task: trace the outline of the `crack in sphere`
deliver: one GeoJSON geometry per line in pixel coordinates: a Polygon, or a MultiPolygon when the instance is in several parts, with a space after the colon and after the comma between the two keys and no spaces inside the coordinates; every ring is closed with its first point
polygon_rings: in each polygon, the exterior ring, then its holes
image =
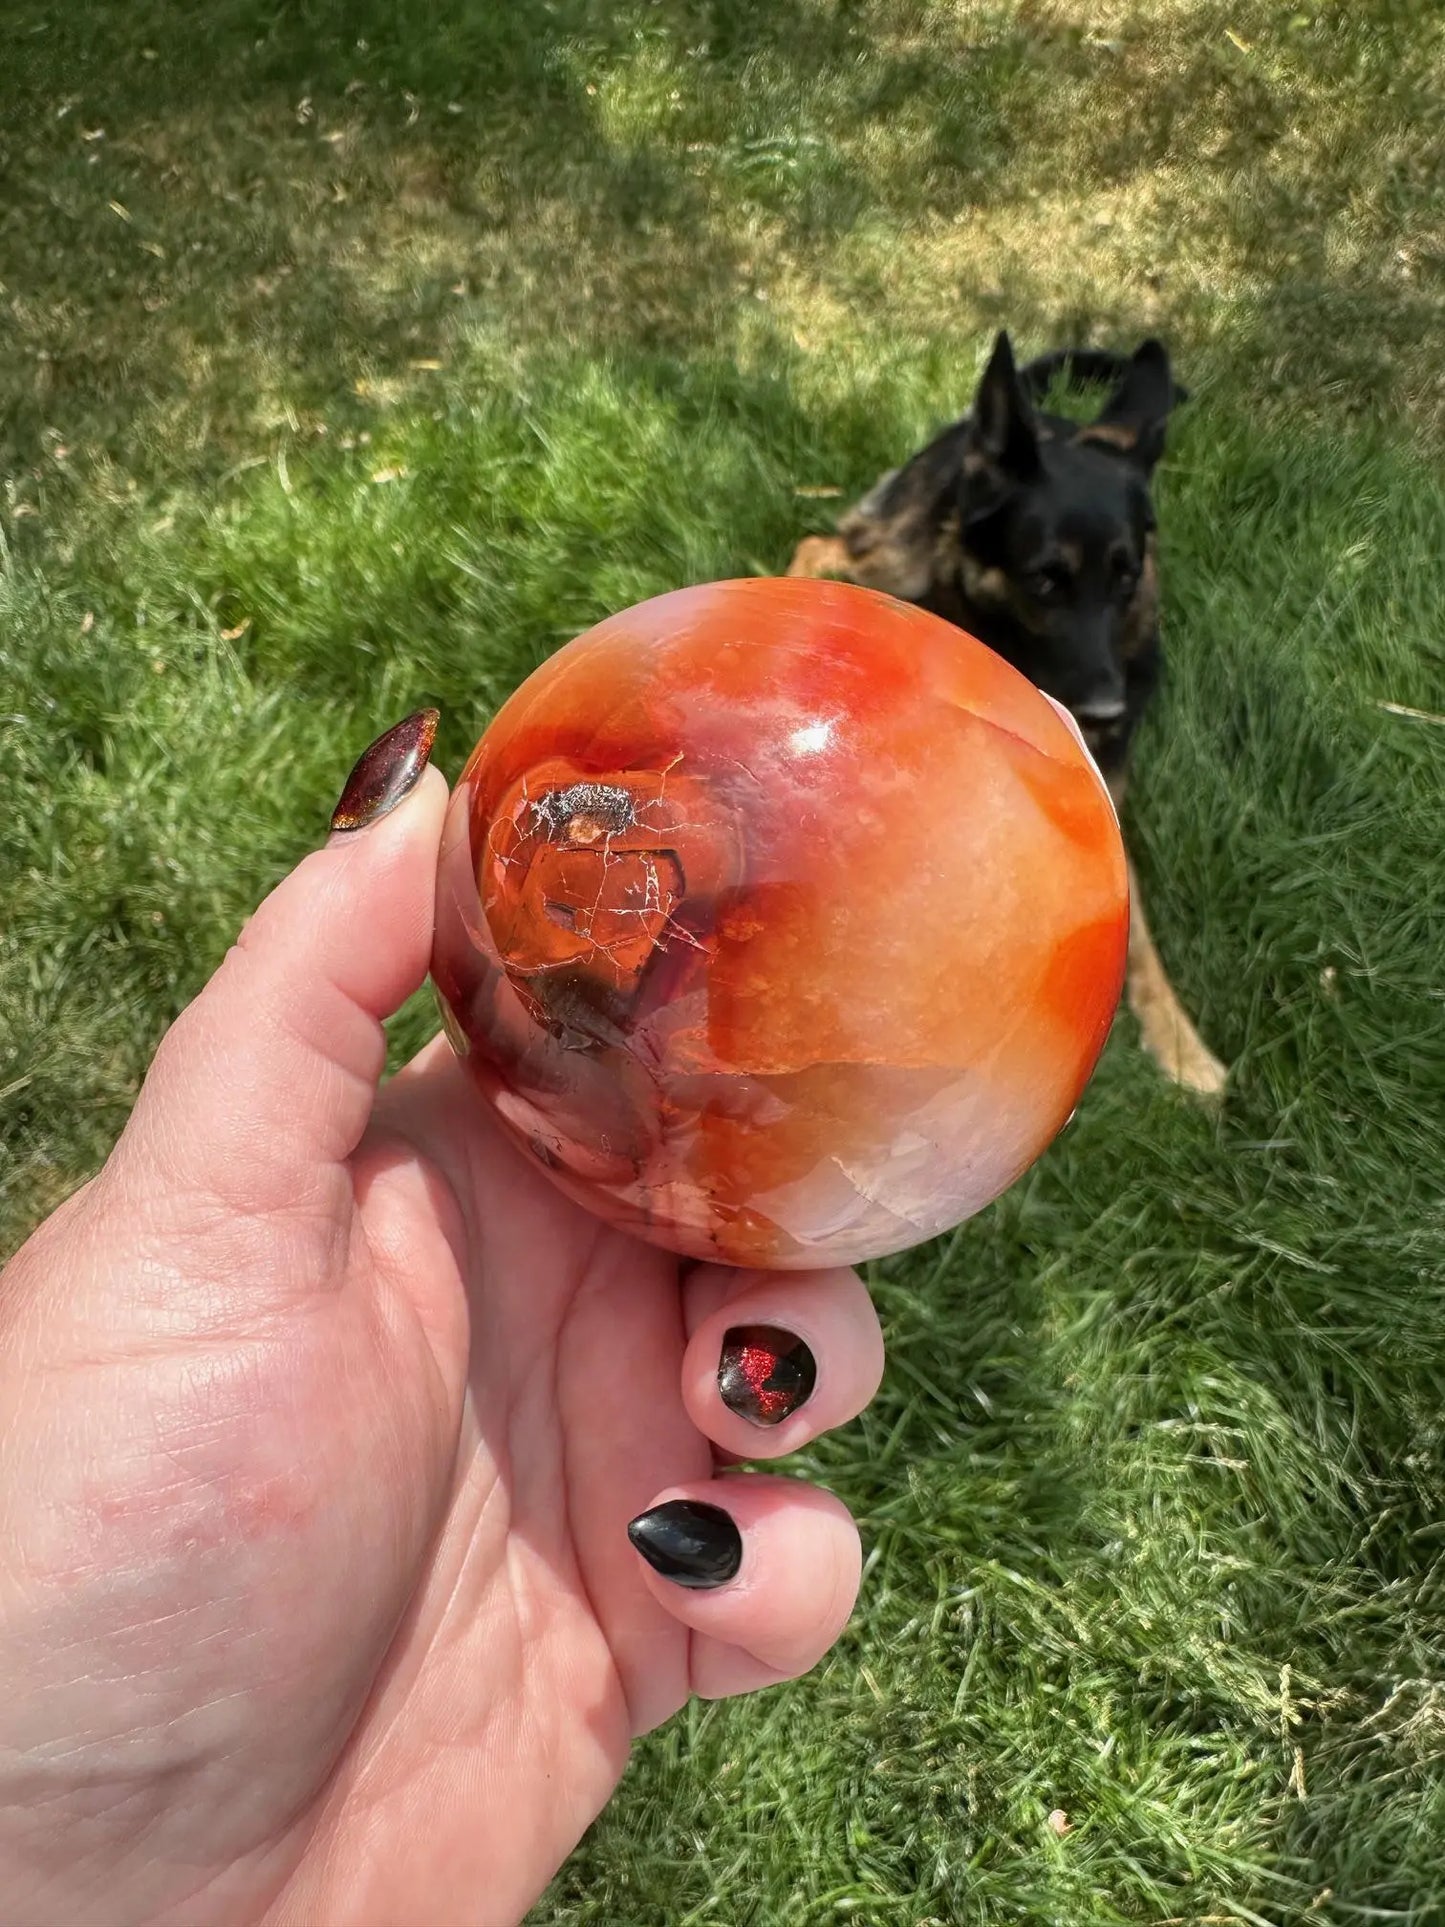
{"type": "Polygon", "coordinates": [[[829,582],[748,580],[678,591],[608,619],[545,662],[503,707],[469,761],[450,805],[439,877],[433,973],[448,1031],[484,1099],[539,1170],[605,1220],[682,1253],[747,1265],[811,1268],[883,1255],[937,1234],[983,1207],[1038,1157],[1068,1118],[1103,1046],[1122,984],[1128,913],[1125,854],[1108,794],[1076,735],[1046,698],[972,637],[936,617],[871,591],[829,582]]]}

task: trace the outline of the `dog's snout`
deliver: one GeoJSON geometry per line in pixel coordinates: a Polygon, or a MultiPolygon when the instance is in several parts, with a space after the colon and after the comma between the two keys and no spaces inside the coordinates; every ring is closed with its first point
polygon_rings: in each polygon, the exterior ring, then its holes
{"type": "Polygon", "coordinates": [[[1082,723],[1105,724],[1118,721],[1125,714],[1126,704],[1122,697],[1104,696],[1087,700],[1074,706],[1075,714],[1082,723]]]}

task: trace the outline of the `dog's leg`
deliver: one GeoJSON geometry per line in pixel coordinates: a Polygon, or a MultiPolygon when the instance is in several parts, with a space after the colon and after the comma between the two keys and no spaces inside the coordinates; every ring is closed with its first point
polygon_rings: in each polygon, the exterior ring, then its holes
{"type": "Polygon", "coordinates": [[[1137,875],[1131,860],[1129,870],[1131,909],[1127,970],[1128,1002],[1139,1024],[1143,1045],[1169,1080],[1204,1097],[1218,1096],[1224,1088],[1228,1072],[1203,1043],[1179,1001],[1156,948],[1145,917],[1137,875]]]}
{"type": "Polygon", "coordinates": [[[849,558],[845,543],[837,536],[811,536],[803,540],[796,549],[787,571],[789,577],[821,578],[826,577],[846,577],[849,573],[849,558]]]}

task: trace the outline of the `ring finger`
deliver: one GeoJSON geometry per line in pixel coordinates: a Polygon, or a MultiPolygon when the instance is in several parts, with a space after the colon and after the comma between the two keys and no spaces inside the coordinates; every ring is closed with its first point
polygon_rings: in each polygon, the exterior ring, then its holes
{"type": "Polygon", "coordinates": [[[689,1337],[682,1364],[682,1395],[690,1420],[725,1454],[754,1459],[780,1457],[858,1415],[875,1395],[884,1369],[883,1339],[874,1307],[857,1272],[837,1269],[818,1273],[747,1273],[705,1264],[691,1271],[684,1284],[684,1314],[689,1337]]]}

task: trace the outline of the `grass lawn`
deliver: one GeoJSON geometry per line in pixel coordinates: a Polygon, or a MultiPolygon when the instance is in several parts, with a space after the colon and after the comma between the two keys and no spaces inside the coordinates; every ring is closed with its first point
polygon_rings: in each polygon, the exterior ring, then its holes
{"type": "MultiPolygon", "coordinates": [[[[1235,1078],[1218,1116],[1162,1089],[1123,1019],[1074,1125],[1024,1183],[955,1236],[873,1270],[891,1366],[873,1410],[806,1460],[859,1514],[869,1565],[854,1629],[816,1676],[754,1702],[695,1709],[641,1748],[622,1793],[534,1915],[554,1927],[871,1926],[1445,1922],[1445,546],[1445,12],[1406,0],[1328,6],[1245,0],[611,0],[210,0],[203,17],[177,0],[7,0],[0,121],[0,1248],[9,1248],[105,1154],[163,1025],[204,979],[262,889],[317,839],[351,758],[381,728],[424,700],[442,705],[441,765],[453,774],[493,706],[545,652],[612,607],[688,580],[783,567],[794,541],[966,401],[992,328],[1006,320],[1023,350],[1164,332],[1193,391],[1161,483],[1169,689],[1142,747],[1133,805],[1153,922],[1182,992],[1235,1078]]],[[[395,1025],[398,1055],[435,1026],[423,997],[395,1025]]]]}

